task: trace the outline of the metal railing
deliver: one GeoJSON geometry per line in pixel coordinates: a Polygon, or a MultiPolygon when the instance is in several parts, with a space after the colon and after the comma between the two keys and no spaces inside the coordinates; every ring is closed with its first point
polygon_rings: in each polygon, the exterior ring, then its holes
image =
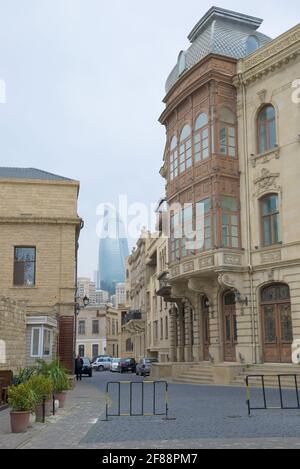
{"type": "Polygon", "coordinates": [[[246,376],[246,386],[247,398],[248,416],[250,417],[252,411],[267,410],[300,410],[300,404],[298,379],[300,375],[294,374],[281,374],[279,375],[250,375],[246,376]],[[272,406],[268,405],[268,400],[266,390],[266,379],[271,377],[276,377],[278,381],[278,387],[280,403],[280,406],[272,406]],[[250,385],[251,379],[261,379],[263,406],[256,407],[251,405],[251,389],[250,385]],[[287,389],[283,384],[283,378],[292,378],[292,381],[295,387],[296,401],[297,405],[293,406],[289,405],[285,405],[283,393],[283,388],[287,389]]]}
{"type": "Polygon", "coordinates": [[[109,418],[118,417],[149,417],[160,416],[165,418],[162,420],[177,420],[174,418],[169,418],[169,386],[168,382],[162,381],[142,381],[140,382],[124,381],[115,382],[110,382],[106,383],[106,405],[105,418],[103,421],[109,421],[109,418]],[[125,386],[129,387],[129,392],[126,412],[122,412],[122,392],[125,386]],[[152,412],[146,412],[147,403],[149,406],[149,401],[146,403],[145,388],[149,389],[152,385],[151,404],[152,412]],[[137,388],[140,392],[139,397],[140,403],[138,412],[134,410],[134,404],[138,403],[133,398],[133,390],[137,388]],[[162,408],[158,409],[159,400],[158,389],[159,385],[164,387],[164,396],[162,408]],[[111,397],[110,391],[113,386],[117,388],[117,398],[115,402],[111,397]],[[116,412],[111,413],[109,408],[112,408],[114,403],[116,403],[116,412]]]}

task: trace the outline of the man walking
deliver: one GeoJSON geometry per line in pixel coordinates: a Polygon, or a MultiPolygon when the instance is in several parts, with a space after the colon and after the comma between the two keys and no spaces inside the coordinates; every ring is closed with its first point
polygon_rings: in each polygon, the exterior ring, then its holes
{"type": "Polygon", "coordinates": [[[77,382],[79,379],[80,381],[82,380],[82,376],[83,360],[79,354],[75,360],[75,370],[76,378],[77,382]]]}

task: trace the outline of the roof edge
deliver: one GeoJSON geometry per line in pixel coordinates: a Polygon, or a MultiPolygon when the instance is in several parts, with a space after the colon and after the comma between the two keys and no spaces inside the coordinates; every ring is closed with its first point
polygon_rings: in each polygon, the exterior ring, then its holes
{"type": "Polygon", "coordinates": [[[209,25],[212,20],[218,18],[229,19],[246,25],[254,30],[256,30],[260,27],[263,22],[263,19],[240,13],[234,11],[221,8],[213,6],[200,20],[194,27],[191,32],[188,36],[189,41],[192,43],[196,40],[203,30],[203,29],[209,25]]]}

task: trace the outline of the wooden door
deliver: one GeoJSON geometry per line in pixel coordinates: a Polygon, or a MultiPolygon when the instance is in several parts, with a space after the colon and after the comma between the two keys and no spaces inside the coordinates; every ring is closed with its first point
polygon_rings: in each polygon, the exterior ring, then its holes
{"type": "Polygon", "coordinates": [[[263,345],[264,361],[267,363],[291,363],[292,359],[292,354],[291,347],[293,340],[292,320],[290,299],[289,286],[279,284],[270,286],[264,289],[262,293],[262,303],[261,307],[263,340],[263,345]]]}
{"type": "Polygon", "coordinates": [[[236,347],[238,338],[237,335],[237,329],[236,308],[235,295],[232,293],[227,293],[223,298],[223,320],[224,342],[224,362],[236,362],[236,347]]]}

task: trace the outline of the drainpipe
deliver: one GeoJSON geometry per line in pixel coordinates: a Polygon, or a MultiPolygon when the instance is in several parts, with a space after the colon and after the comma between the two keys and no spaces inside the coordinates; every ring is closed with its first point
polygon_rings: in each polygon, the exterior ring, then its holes
{"type": "Polygon", "coordinates": [[[81,230],[84,228],[84,222],[81,218],[80,223],[80,225],[76,231],[75,258],[75,286],[74,307],[74,322],[75,320],[74,331],[73,352],[74,357],[73,358],[73,364],[75,370],[76,345],[77,337],[77,292],[78,270],[78,262],[79,240],[81,230]]]}
{"type": "Polygon", "coordinates": [[[249,169],[248,148],[247,110],[246,89],[241,72],[238,73],[239,82],[241,86],[242,90],[243,110],[243,126],[244,130],[243,143],[244,163],[245,169],[245,181],[246,203],[247,229],[246,232],[246,251],[248,270],[249,274],[251,297],[251,319],[252,341],[252,360],[255,365],[257,362],[256,340],[255,321],[254,294],[253,269],[252,261],[251,240],[251,228],[250,205],[249,169]]]}

